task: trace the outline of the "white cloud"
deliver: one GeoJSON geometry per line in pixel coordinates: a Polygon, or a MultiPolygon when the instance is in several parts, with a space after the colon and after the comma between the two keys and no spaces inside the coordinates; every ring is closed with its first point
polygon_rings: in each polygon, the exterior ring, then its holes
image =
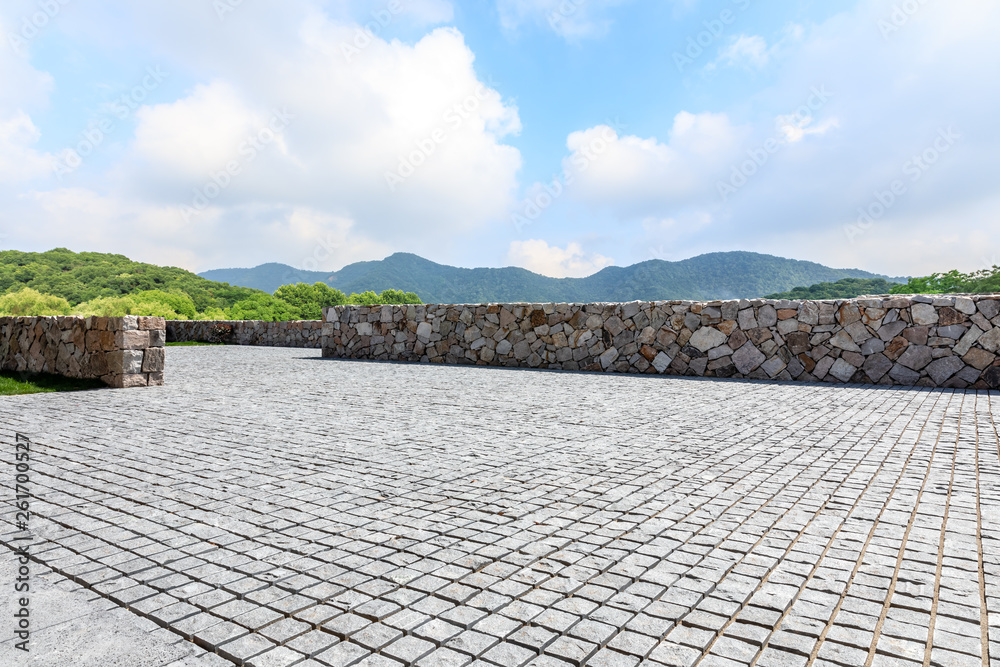
{"type": "Polygon", "coordinates": [[[571,242],[564,248],[549,244],[543,240],[511,241],[508,252],[508,261],[515,265],[543,275],[556,278],[589,276],[603,268],[614,264],[614,260],[596,253],[585,252],[579,243],[571,242]]]}
{"type": "Polygon", "coordinates": [[[54,169],[54,159],[51,155],[40,153],[31,147],[40,138],[40,133],[28,115],[22,111],[5,118],[0,115],[0,181],[9,184],[16,181],[27,181],[48,175],[54,169]]]}
{"type": "Polygon", "coordinates": [[[715,62],[730,66],[739,66],[749,69],[761,70],[769,63],[771,56],[766,40],[759,36],[738,35],[730,39],[730,43],[721,50],[719,56],[715,62]]]}
{"type": "Polygon", "coordinates": [[[608,126],[599,126],[570,134],[566,142],[571,154],[563,160],[563,168],[572,181],[570,190],[575,197],[597,207],[608,207],[623,218],[657,216],[671,207],[703,200],[714,187],[714,178],[735,159],[746,129],[733,126],[726,114],[681,112],[676,116],[667,142],[629,135],[621,136],[608,126]]]}
{"type": "Polygon", "coordinates": [[[186,223],[177,206],[152,204],[115,195],[100,195],[89,189],[75,187],[29,192],[19,197],[15,205],[0,212],[0,228],[12,229],[15,222],[20,245],[49,248],[57,244],[79,251],[122,252],[134,259],[164,265],[175,265],[198,271],[237,265],[248,266],[279,260],[307,270],[333,270],[353,261],[380,259],[394,251],[395,247],[359,233],[354,220],[303,206],[245,206],[229,208],[214,207],[186,223]]]}
{"type": "MultiPolygon", "coordinates": [[[[59,202],[86,202],[88,247],[144,253],[150,247],[133,225],[165,230],[155,243],[165,255],[188,253],[194,267],[312,256],[312,250],[331,232],[362,255],[399,249],[440,256],[456,234],[481,230],[506,217],[515,193],[521,153],[503,141],[521,130],[517,107],[474,71],[474,55],[457,29],[440,27],[412,43],[375,37],[357,45],[358,25],[334,21],[305,2],[292,2],[280,12],[269,6],[242,4],[220,24],[217,17],[189,20],[205,7],[181,0],[172,12],[150,6],[126,38],[146,37],[164,57],[163,67],[178,77],[213,72],[174,101],[141,107],[134,115],[136,130],[107,171],[100,161],[87,161],[73,174],[74,194],[41,183],[19,203],[20,220],[53,220],[39,227],[50,232],[70,223],[59,202]],[[236,160],[240,172],[198,213],[184,217],[180,211],[196,202],[195,191],[216,190],[211,181],[236,160]],[[276,110],[287,110],[293,119],[248,159],[246,142],[266,129],[276,110]],[[391,191],[386,174],[400,171],[401,163],[420,163],[391,191]],[[210,38],[202,35],[207,21],[214,22],[210,38]],[[174,230],[155,221],[172,218],[174,230]],[[309,211],[309,225],[302,225],[304,211],[309,211]]],[[[21,150],[37,137],[29,120],[20,116],[10,130],[0,113],[0,147],[13,140],[21,150]]],[[[13,245],[39,237],[14,222],[13,245]]],[[[448,3],[423,2],[424,19],[444,8],[448,3]]],[[[100,11],[95,7],[83,21],[99,23],[100,11]]],[[[322,269],[335,267],[342,258],[332,256],[322,269]]],[[[76,239],[75,231],[49,237],[76,239]]],[[[25,155],[7,151],[22,163],[25,155]]]]}
{"type": "Polygon", "coordinates": [[[776,125],[784,140],[788,143],[797,143],[809,135],[817,135],[822,136],[832,129],[839,128],[840,124],[838,118],[828,118],[814,125],[814,119],[812,115],[803,115],[791,114],[789,115],[781,115],[776,118],[776,125]]]}
{"type": "Polygon", "coordinates": [[[627,0],[496,0],[502,27],[509,31],[514,31],[524,24],[529,23],[545,26],[564,39],[572,41],[587,38],[600,37],[608,31],[612,23],[606,16],[608,9],[627,0]]]}
{"type": "Polygon", "coordinates": [[[255,82],[242,81],[239,74],[196,87],[186,98],[140,111],[131,155],[117,173],[129,187],[177,204],[188,204],[193,192],[231,161],[245,161],[242,169],[215,203],[222,206],[257,204],[303,205],[344,213],[356,221],[360,230],[378,238],[390,232],[402,241],[480,227],[502,216],[511,200],[520,163],[519,152],[501,141],[521,129],[516,108],[475,76],[472,54],[456,29],[436,29],[413,45],[377,39],[345,57],[343,44],[355,44],[355,30],[314,15],[302,26],[302,44],[273,55],[272,76],[257,74],[255,82]],[[267,127],[274,109],[287,110],[294,118],[251,161],[245,160],[246,142],[267,127]]]}

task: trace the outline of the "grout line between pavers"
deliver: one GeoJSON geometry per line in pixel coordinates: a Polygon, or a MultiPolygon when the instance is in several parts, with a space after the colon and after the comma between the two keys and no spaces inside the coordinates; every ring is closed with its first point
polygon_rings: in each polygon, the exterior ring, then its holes
{"type": "MultiPolygon", "coordinates": [[[[887,449],[885,456],[863,491],[858,496],[851,508],[845,515],[844,519],[829,539],[825,548],[814,564],[808,576],[772,630],[772,634],[780,627],[780,623],[789,615],[793,606],[807,586],[820,566],[823,558],[830,550],[851,512],[858,506],[865,494],[871,487],[879,473],[885,466],[894,451],[906,429],[913,417],[909,420],[902,430],[900,438],[887,449]]],[[[752,594],[730,618],[727,622],[718,632],[715,638],[705,649],[702,655],[694,664],[698,664],[709,655],[714,644],[723,636],[726,629],[736,622],[737,615],[749,605],[752,594]]],[[[826,507],[836,492],[836,489],[817,511],[813,515],[786,550],[784,556],[788,555],[801,538],[812,523],[826,507]]],[[[837,487],[838,491],[865,461],[863,455],[837,487]]],[[[770,635],[762,644],[750,664],[754,666],[769,644],[770,635]]],[[[775,569],[771,569],[761,580],[754,592],[761,590],[775,569]]],[[[877,442],[868,450],[868,454],[878,444],[877,442]]],[[[869,430],[875,427],[874,423],[869,430]]]]}
{"type": "MultiPolygon", "coordinates": [[[[976,490],[976,515],[977,523],[976,532],[978,573],[980,596],[980,629],[981,655],[983,667],[990,667],[989,656],[988,615],[987,598],[982,530],[982,507],[980,461],[980,445],[979,404],[980,392],[976,391],[974,404],[976,490]]],[[[988,396],[984,402],[989,406],[988,396]]]]}
{"type": "MultiPolygon", "coordinates": [[[[881,635],[881,631],[888,613],[893,595],[898,581],[898,576],[904,559],[907,542],[918,512],[921,500],[928,481],[940,440],[940,436],[944,426],[943,417],[928,460],[927,469],[925,473],[904,533],[901,540],[895,567],[887,592],[883,607],[876,625],[872,641],[864,667],[871,667],[877,650],[877,645],[881,635]]],[[[921,443],[919,435],[915,444],[921,443]]],[[[948,406],[945,406],[944,414],[946,415],[948,406]]],[[[954,392],[950,395],[954,397],[954,392]]]]}
{"type": "MultiPolygon", "coordinates": [[[[808,665],[812,665],[816,661],[818,654],[836,619],[847,597],[851,587],[863,563],[864,558],[879,525],[881,518],[889,499],[891,499],[905,476],[906,471],[915,454],[924,430],[934,414],[934,410],[940,400],[940,395],[930,408],[917,436],[914,440],[912,449],[904,462],[896,479],[878,516],[873,519],[871,528],[859,553],[854,566],[851,572],[830,618],[827,622],[808,658],[808,665]]],[[[921,404],[901,431],[896,443],[900,442],[906,434],[906,430],[912,422],[923,403],[921,404]]]]}
{"type": "Polygon", "coordinates": [[[958,410],[958,426],[956,430],[956,440],[954,444],[950,476],[944,511],[941,520],[933,596],[923,663],[923,667],[930,667],[932,656],[934,640],[934,635],[940,598],[940,591],[945,549],[946,536],[956,469],[961,431],[961,423],[966,395],[962,394],[958,410]]]}
{"type": "MultiPolygon", "coordinates": [[[[805,582],[775,625],[774,630],[778,630],[783,622],[790,614],[795,603],[812,580],[852,514],[872,487],[886,465],[890,457],[902,440],[906,430],[912,422],[923,403],[921,404],[900,431],[900,435],[889,449],[878,470],[874,472],[864,490],[860,492],[852,507],[846,513],[844,519],[830,538],[824,550],[817,559],[805,582]]],[[[844,583],[843,590],[815,646],[809,662],[813,662],[840,609],[872,537],[879,523],[879,516],[872,521],[872,528],[859,555],[856,568],[844,583]]],[[[910,464],[918,442],[914,442],[913,446],[902,465],[898,476],[884,503],[883,508],[893,496],[906,469],[910,464]]],[[[761,645],[761,650],[751,663],[751,667],[755,665],[769,645],[771,636],[761,645]]],[[[933,405],[926,420],[929,420],[933,409],[933,405]]]]}

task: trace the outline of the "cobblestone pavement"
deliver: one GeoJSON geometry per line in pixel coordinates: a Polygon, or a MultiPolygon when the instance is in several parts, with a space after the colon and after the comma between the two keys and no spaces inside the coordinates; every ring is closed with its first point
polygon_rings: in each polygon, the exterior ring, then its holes
{"type": "MultiPolygon", "coordinates": [[[[670,666],[929,665],[1000,665],[1000,444],[994,415],[1000,394],[944,390],[757,383],[322,360],[314,350],[231,348],[169,348],[166,387],[0,398],[3,495],[11,494],[14,431],[35,440],[32,468],[35,571],[50,568],[144,619],[180,644],[207,649],[182,664],[287,667],[514,665],[670,666]]],[[[10,663],[12,623],[0,620],[0,665],[10,663]]],[[[11,545],[13,510],[5,497],[1,539],[11,545]]]]}

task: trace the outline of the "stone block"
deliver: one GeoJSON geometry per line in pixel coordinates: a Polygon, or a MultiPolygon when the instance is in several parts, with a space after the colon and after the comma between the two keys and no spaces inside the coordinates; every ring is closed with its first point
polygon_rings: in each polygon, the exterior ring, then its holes
{"type": "Polygon", "coordinates": [[[862,367],[866,374],[873,382],[877,382],[883,378],[892,368],[893,364],[886,356],[880,353],[875,353],[866,359],[862,367]]]}
{"type": "Polygon", "coordinates": [[[973,299],[965,297],[956,297],[955,309],[960,313],[971,316],[976,313],[977,310],[975,301],[973,299]]]}
{"type": "Polygon", "coordinates": [[[826,377],[836,360],[831,356],[826,356],[819,360],[812,372],[818,380],[822,380],[826,377]]]}
{"type": "Polygon", "coordinates": [[[798,355],[808,351],[810,347],[808,334],[804,332],[796,332],[786,335],[786,343],[789,350],[793,355],[798,355]]]}
{"type": "Polygon", "coordinates": [[[876,337],[872,337],[864,342],[861,346],[861,354],[867,356],[882,352],[885,350],[886,346],[885,342],[876,337]]]}
{"type": "Polygon", "coordinates": [[[954,340],[959,340],[964,336],[967,330],[966,326],[956,325],[951,325],[947,326],[939,326],[937,330],[937,337],[948,338],[954,340]]]}
{"type": "Polygon", "coordinates": [[[138,330],[146,330],[148,331],[165,329],[166,325],[165,317],[158,317],[142,316],[137,318],[138,330]]]}
{"type": "Polygon", "coordinates": [[[846,361],[856,368],[860,368],[864,364],[865,359],[863,355],[858,353],[848,351],[844,351],[840,358],[846,361]]]}
{"type": "Polygon", "coordinates": [[[992,366],[985,371],[982,375],[982,380],[992,389],[1000,389],[1000,366],[992,366]]]}
{"type": "Polygon", "coordinates": [[[788,366],[778,355],[769,359],[762,364],[760,368],[766,372],[770,378],[774,378],[782,372],[788,366]]]}
{"type": "Polygon", "coordinates": [[[860,353],[861,349],[846,330],[840,330],[830,341],[831,345],[840,349],[860,353]]]}
{"type": "Polygon", "coordinates": [[[148,380],[146,375],[141,374],[110,374],[103,377],[102,380],[111,387],[116,388],[124,388],[143,387],[147,385],[148,380]]]}
{"type": "Polygon", "coordinates": [[[111,375],[128,375],[141,373],[144,354],[142,350],[116,350],[106,354],[107,365],[111,375]]]}
{"type": "Polygon", "coordinates": [[[857,369],[842,358],[836,360],[830,369],[829,374],[841,381],[846,383],[850,381],[857,369]]]}
{"type": "Polygon", "coordinates": [[[956,325],[967,321],[967,317],[956,309],[949,306],[944,306],[938,310],[938,321],[937,323],[939,327],[956,325]]]}
{"type": "Polygon", "coordinates": [[[127,330],[115,332],[115,345],[117,349],[124,350],[141,350],[149,347],[150,340],[149,331],[141,331],[137,330],[127,330]]]}
{"type": "Polygon", "coordinates": [[[757,320],[757,326],[761,328],[766,328],[774,326],[777,324],[778,318],[776,310],[772,305],[768,304],[758,308],[756,316],[757,320]]]}
{"type": "Polygon", "coordinates": [[[934,361],[927,366],[927,373],[937,386],[941,386],[949,379],[965,367],[965,363],[959,358],[952,356],[940,358],[934,361]]]}
{"type": "Polygon", "coordinates": [[[88,377],[102,377],[110,372],[105,352],[98,350],[90,354],[84,368],[88,377]]]}
{"type": "Polygon", "coordinates": [[[719,330],[713,327],[700,327],[692,336],[688,343],[703,352],[705,352],[725,344],[727,340],[727,336],[719,330]]]}
{"type": "Polygon", "coordinates": [[[902,336],[915,345],[926,345],[929,337],[929,327],[909,327],[902,331],[902,336]]]}
{"type": "Polygon", "coordinates": [[[922,345],[910,345],[898,359],[898,364],[915,371],[918,371],[926,367],[933,359],[933,352],[932,348],[922,345]]]}
{"type": "Polygon", "coordinates": [[[990,320],[999,315],[1000,315],[1000,300],[992,299],[980,299],[977,305],[978,310],[986,319],[990,320]]]}
{"type": "Polygon", "coordinates": [[[738,312],[737,321],[740,328],[745,331],[756,328],[758,326],[754,311],[751,307],[738,312]]]}
{"type": "Polygon", "coordinates": [[[670,366],[673,360],[668,355],[663,352],[659,352],[653,360],[652,363],[653,368],[659,373],[664,373],[670,366]]]}
{"type": "Polygon", "coordinates": [[[988,352],[995,353],[1000,349],[1000,327],[994,327],[982,335],[978,340],[976,344],[988,352]]]}
{"type": "Polygon", "coordinates": [[[751,342],[747,342],[732,355],[733,363],[741,374],[746,375],[755,370],[766,361],[765,355],[758,350],[751,342]]]}
{"type": "Polygon", "coordinates": [[[143,373],[161,372],[164,370],[165,352],[165,348],[159,347],[153,347],[145,350],[141,369],[143,373]]]}
{"type": "Polygon", "coordinates": [[[895,382],[897,384],[910,386],[915,385],[920,378],[920,374],[898,363],[897,362],[889,373],[889,375],[895,382]]]}
{"type": "Polygon", "coordinates": [[[878,329],[877,334],[883,341],[888,342],[900,335],[907,326],[906,322],[899,320],[893,322],[884,324],[878,329]]]}
{"type": "Polygon", "coordinates": [[[979,339],[984,333],[982,329],[975,325],[973,325],[971,329],[965,334],[954,348],[954,353],[958,356],[965,356],[965,355],[979,339]]]}
{"type": "Polygon", "coordinates": [[[857,321],[845,326],[845,330],[851,337],[854,342],[859,344],[873,337],[873,335],[861,321],[857,321]]]}
{"type": "Polygon", "coordinates": [[[608,369],[614,361],[618,359],[619,354],[618,350],[612,347],[599,356],[599,361],[603,369],[608,369]]]}
{"type": "Polygon", "coordinates": [[[997,358],[995,354],[986,351],[978,348],[971,348],[962,358],[963,362],[976,369],[981,371],[992,365],[997,358]]]}
{"type": "Polygon", "coordinates": [[[853,323],[858,322],[862,319],[862,314],[857,304],[848,302],[844,304],[838,309],[836,317],[837,322],[842,326],[845,327],[853,323]]]}
{"type": "Polygon", "coordinates": [[[814,302],[808,301],[804,301],[799,305],[798,312],[798,319],[800,323],[813,326],[818,324],[819,318],[819,306],[814,302]]]}

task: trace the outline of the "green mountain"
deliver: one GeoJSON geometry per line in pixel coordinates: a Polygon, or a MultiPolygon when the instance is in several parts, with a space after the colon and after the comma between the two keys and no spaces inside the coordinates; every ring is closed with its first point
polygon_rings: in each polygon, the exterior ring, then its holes
{"type": "Polygon", "coordinates": [[[800,286],[851,278],[893,280],[888,277],[854,269],[834,269],[816,263],[748,252],[718,252],[675,262],[652,260],[626,267],[609,267],[585,278],[550,278],[517,267],[468,269],[438,264],[410,253],[396,253],[383,260],[353,263],[336,272],[314,272],[298,270],[283,264],[265,264],[252,269],[217,269],[198,274],[205,278],[272,292],[284,284],[300,282],[322,282],[346,293],[394,289],[415,292],[427,303],[540,302],[588,302],[645,300],[755,298],[800,286]]]}
{"type": "Polygon", "coordinates": [[[27,286],[39,292],[64,298],[73,306],[98,298],[123,296],[151,290],[159,290],[189,295],[199,312],[209,308],[226,308],[239,301],[252,297],[256,291],[245,287],[213,282],[181,268],[160,266],[133,261],[122,255],[89,252],[75,253],[62,247],[42,253],[23,252],[11,250],[0,251],[0,294],[17,291],[27,286]]]}

